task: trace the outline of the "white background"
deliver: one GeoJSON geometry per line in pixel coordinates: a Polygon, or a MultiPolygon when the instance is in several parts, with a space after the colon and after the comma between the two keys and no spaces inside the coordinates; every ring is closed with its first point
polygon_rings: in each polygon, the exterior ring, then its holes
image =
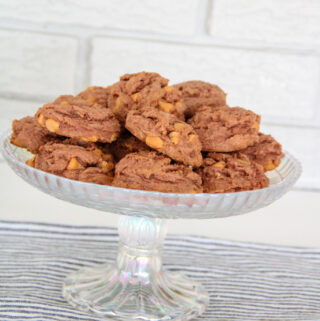
{"type": "MultiPolygon", "coordinates": [[[[272,243],[320,247],[320,204],[319,200],[320,178],[320,80],[320,1],[316,0],[161,0],[124,0],[120,1],[112,0],[55,0],[0,0],[0,130],[10,127],[11,119],[34,113],[38,107],[59,95],[76,93],[91,85],[109,85],[116,81],[121,74],[143,70],[156,71],[175,82],[191,79],[201,79],[217,83],[228,93],[228,103],[252,109],[262,115],[264,131],[272,134],[303,163],[304,172],[295,189],[276,203],[267,208],[244,216],[220,220],[169,222],[170,232],[200,234],[225,238],[272,243]]],[[[105,214],[71,205],[42,194],[26,184],[12,174],[7,165],[0,161],[0,219],[11,219],[83,224],[116,225],[116,215],[105,214]]]]}

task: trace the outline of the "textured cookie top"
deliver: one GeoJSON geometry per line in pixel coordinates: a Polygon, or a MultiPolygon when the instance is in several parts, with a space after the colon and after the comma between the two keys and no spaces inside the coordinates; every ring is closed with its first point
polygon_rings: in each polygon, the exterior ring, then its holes
{"type": "Polygon", "coordinates": [[[193,80],[180,83],[173,86],[175,88],[182,94],[182,99],[186,106],[185,115],[188,117],[192,117],[199,107],[206,106],[214,107],[226,105],[226,94],[221,88],[216,85],[206,82],[197,80],[193,80]]]}
{"type": "Polygon", "coordinates": [[[113,114],[109,109],[99,106],[92,108],[82,104],[73,102],[69,103],[53,103],[47,104],[38,110],[35,116],[41,126],[49,131],[49,132],[68,137],[81,139],[85,141],[100,142],[111,142],[117,139],[120,132],[120,124],[113,114]]]}
{"type": "Polygon", "coordinates": [[[99,154],[94,152],[95,149],[91,147],[85,147],[74,145],[59,143],[48,143],[41,147],[38,154],[35,159],[35,168],[36,168],[56,174],[60,174],[64,171],[68,169],[83,169],[89,166],[95,166],[102,162],[102,158],[99,154]]]}
{"type": "Polygon", "coordinates": [[[179,193],[197,193],[202,192],[201,181],[201,177],[187,166],[180,164],[173,164],[171,159],[155,152],[148,152],[144,151],[142,152],[129,154],[122,159],[116,164],[115,173],[115,177],[113,183],[114,186],[137,189],[179,193]]]}
{"type": "Polygon", "coordinates": [[[204,192],[213,193],[235,192],[240,191],[257,189],[269,186],[269,179],[265,176],[263,168],[260,164],[253,162],[244,154],[240,153],[232,153],[228,154],[224,153],[209,153],[205,159],[204,158],[203,167],[198,171],[202,175],[204,192]]]}
{"type": "Polygon", "coordinates": [[[89,108],[96,106],[98,106],[98,105],[88,101],[78,96],[68,95],[61,95],[55,99],[52,103],[55,104],[65,105],[70,104],[78,105],[89,108]]]}
{"type": "Polygon", "coordinates": [[[131,110],[128,114],[125,125],[128,130],[140,140],[146,143],[150,147],[170,157],[175,160],[185,164],[197,167],[202,164],[201,145],[199,138],[191,126],[184,122],[180,121],[177,117],[154,108],[143,108],[139,110],[131,110]]]}
{"type": "Polygon", "coordinates": [[[188,122],[195,130],[199,136],[202,146],[203,151],[228,152],[240,150],[252,145],[258,141],[258,134],[260,122],[260,116],[249,110],[238,107],[218,107],[214,108],[208,107],[201,107],[188,122]]]}
{"type": "Polygon", "coordinates": [[[70,179],[97,184],[104,185],[111,185],[113,180],[113,172],[108,172],[104,169],[99,167],[89,167],[82,170],[68,170],[64,171],[63,176],[70,179]]]}
{"type": "Polygon", "coordinates": [[[33,117],[28,116],[18,120],[14,120],[12,123],[12,128],[13,132],[11,136],[11,143],[19,147],[25,148],[33,153],[37,153],[40,147],[46,143],[52,140],[58,140],[57,136],[53,135],[50,135],[50,132],[40,126],[37,122],[33,117]]]}
{"type": "Polygon", "coordinates": [[[90,103],[97,104],[103,107],[107,107],[108,105],[108,100],[110,92],[110,90],[111,89],[97,86],[90,86],[85,90],[79,93],[76,97],[82,98],[90,103]]]}
{"type": "Polygon", "coordinates": [[[281,144],[274,139],[271,135],[266,135],[262,133],[259,133],[259,138],[258,142],[254,145],[246,148],[240,152],[245,154],[253,161],[257,162],[263,166],[265,171],[274,170],[280,163],[281,158],[284,156],[281,144]]]}
{"type": "Polygon", "coordinates": [[[121,77],[120,81],[111,86],[110,91],[109,106],[121,122],[125,122],[126,116],[130,110],[137,109],[144,107],[155,107],[167,112],[174,114],[178,117],[184,119],[184,111],[185,107],[181,100],[181,95],[178,90],[177,90],[172,87],[167,86],[168,80],[155,73],[140,72],[142,73],[131,74],[127,74],[121,77]]]}

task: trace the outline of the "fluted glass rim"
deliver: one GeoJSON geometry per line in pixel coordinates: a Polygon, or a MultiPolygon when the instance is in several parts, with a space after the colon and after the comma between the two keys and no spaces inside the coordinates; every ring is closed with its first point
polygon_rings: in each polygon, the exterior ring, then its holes
{"type": "MultiPolygon", "coordinates": [[[[72,183],[78,186],[91,186],[96,185],[99,190],[110,191],[117,191],[120,193],[125,193],[132,196],[137,195],[141,196],[158,197],[172,199],[172,198],[176,199],[178,197],[182,199],[198,199],[219,198],[223,196],[225,197],[244,194],[249,195],[259,194],[263,190],[273,191],[279,189],[281,189],[294,184],[300,176],[302,172],[302,164],[291,154],[284,150],[285,157],[289,158],[295,164],[295,169],[293,173],[280,182],[261,189],[245,191],[222,193],[170,193],[154,191],[149,191],[124,188],[107,185],[103,185],[73,180],[59,176],[58,177],[64,182],[72,183]]],[[[12,130],[7,128],[2,134],[0,140],[0,150],[4,158],[8,163],[12,163],[23,169],[27,169],[32,173],[36,173],[40,175],[47,175],[53,178],[58,176],[56,175],[34,168],[17,159],[10,149],[6,148],[6,144],[9,144],[13,146],[10,142],[10,138],[12,130]]]]}

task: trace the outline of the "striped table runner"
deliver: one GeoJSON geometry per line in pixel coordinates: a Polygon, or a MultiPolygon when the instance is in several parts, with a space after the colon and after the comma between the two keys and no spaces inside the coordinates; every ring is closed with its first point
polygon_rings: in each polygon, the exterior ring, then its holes
{"type": "MultiPolygon", "coordinates": [[[[210,293],[210,306],[198,320],[218,320],[229,321],[260,320],[295,321],[320,320],[320,250],[262,245],[225,241],[193,236],[170,236],[166,239],[164,253],[164,264],[167,269],[183,271],[192,278],[203,283],[210,293]]],[[[90,266],[105,262],[114,262],[116,255],[118,238],[116,229],[103,228],[22,223],[0,222],[0,320],[37,320],[41,321],[76,320],[96,321],[101,319],[76,310],[67,304],[61,294],[62,281],[67,274],[84,266],[90,266]]]]}

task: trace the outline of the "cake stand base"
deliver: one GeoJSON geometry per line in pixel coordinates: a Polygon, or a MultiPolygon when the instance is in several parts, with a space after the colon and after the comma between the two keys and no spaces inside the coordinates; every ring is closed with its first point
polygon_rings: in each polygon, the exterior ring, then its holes
{"type": "Polygon", "coordinates": [[[70,304],[79,309],[96,314],[107,319],[124,320],[189,320],[203,313],[209,302],[208,294],[201,285],[189,279],[180,272],[163,271],[162,267],[161,253],[162,243],[166,233],[165,222],[159,219],[142,218],[121,216],[119,222],[120,245],[116,265],[103,264],[99,266],[84,268],[67,276],[64,283],[63,294],[70,304]]]}
{"type": "Polygon", "coordinates": [[[103,265],[90,268],[85,268],[68,276],[65,282],[63,293],[65,298],[75,307],[84,311],[93,313],[101,317],[112,318],[119,320],[189,320],[203,313],[208,303],[208,297],[202,286],[192,281],[179,272],[167,272],[161,273],[149,284],[144,285],[127,283],[125,276],[119,275],[117,268],[111,265],[103,265]]]}

